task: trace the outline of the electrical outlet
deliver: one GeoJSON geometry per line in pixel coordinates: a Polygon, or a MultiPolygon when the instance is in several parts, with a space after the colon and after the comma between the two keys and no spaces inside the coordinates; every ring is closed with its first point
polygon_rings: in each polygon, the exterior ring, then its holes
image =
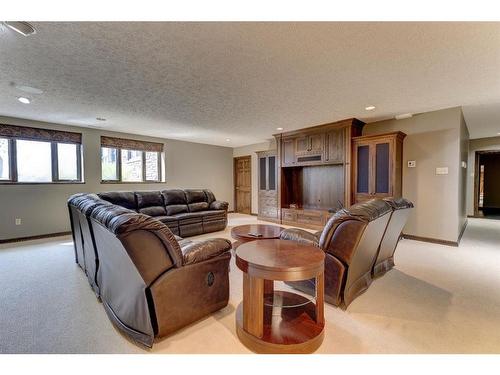
{"type": "Polygon", "coordinates": [[[20,218],[16,218],[15,221],[15,225],[18,226],[18,225],[22,225],[22,219],[20,218]]]}
{"type": "Polygon", "coordinates": [[[416,162],[415,160],[411,160],[410,162],[410,160],[407,162],[408,168],[415,168],[416,166],[416,162]]]}

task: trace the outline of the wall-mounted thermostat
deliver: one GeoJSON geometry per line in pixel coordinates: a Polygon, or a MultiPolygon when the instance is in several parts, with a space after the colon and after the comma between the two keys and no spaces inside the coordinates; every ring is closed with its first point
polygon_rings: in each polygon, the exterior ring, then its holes
{"type": "Polygon", "coordinates": [[[410,160],[412,161],[408,161],[407,164],[408,168],[415,168],[416,166],[416,161],[414,160],[410,160]]]}
{"type": "Polygon", "coordinates": [[[440,167],[436,168],[436,175],[447,175],[448,173],[448,167],[440,167]]]}

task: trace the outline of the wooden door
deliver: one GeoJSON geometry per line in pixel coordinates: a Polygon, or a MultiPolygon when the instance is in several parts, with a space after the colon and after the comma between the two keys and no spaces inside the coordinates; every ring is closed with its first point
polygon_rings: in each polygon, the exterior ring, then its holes
{"type": "Polygon", "coordinates": [[[235,212],[249,214],[251,214],[251,156],[235,157],[234,160],[234,170],[235,192],[235,212]]]}
{"type": "Polygon", "coordinates": [[[295,139],[291,138],[293,139],[287,139],[282,141],[282,154],[283,166],[291,166],[295,164],[295,139]]]}

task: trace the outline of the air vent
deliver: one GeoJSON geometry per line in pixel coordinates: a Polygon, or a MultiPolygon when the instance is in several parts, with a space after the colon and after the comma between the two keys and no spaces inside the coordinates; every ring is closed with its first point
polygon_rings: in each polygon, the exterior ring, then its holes
{"type": "Polygon", "coordinates": [[[322,159],[322,155],[316,155],[312,156],[308,156],[300,157],[297,158],[297,162],[306,162],[317,161],[321,161],[322,159]]]}
{"type": "Polygon", "coordinates": [[[4,21],[3,23],[8,27],[14,31],[18,32],[24,36],[28,36],[34,34],[36,34],[36,30],[30,23],[23,21],[4,21]]]}

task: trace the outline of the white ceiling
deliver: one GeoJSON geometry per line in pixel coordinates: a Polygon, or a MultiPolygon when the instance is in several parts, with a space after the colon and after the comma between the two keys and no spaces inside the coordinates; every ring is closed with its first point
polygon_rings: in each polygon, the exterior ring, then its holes
{"type": "Polygon", "coordinates": [[[234,147],[264,141],[272,136],[278,126],[288,130],[354,117],[370,122],[408,112],[415,113],[462,105],[472,138],[495,136],[500,132],[500,23],[166,23],[121,22],[117,23],[34,23],[37,34],[26,38],[4,27],[0,28],[0,115],[82,126],[104,125],[105,129],[234,147]],[[10,83],[43,89],[43,94],[24,94],[10,83]],[[20,104],[15,98],[22,95],[32,98],[31,105],[20,104]],[[377,107],[369,113],[363,109],[369,104],[377,107]],[[106,123],[97,122],[96,117],[106,117],[106,123]]]}

